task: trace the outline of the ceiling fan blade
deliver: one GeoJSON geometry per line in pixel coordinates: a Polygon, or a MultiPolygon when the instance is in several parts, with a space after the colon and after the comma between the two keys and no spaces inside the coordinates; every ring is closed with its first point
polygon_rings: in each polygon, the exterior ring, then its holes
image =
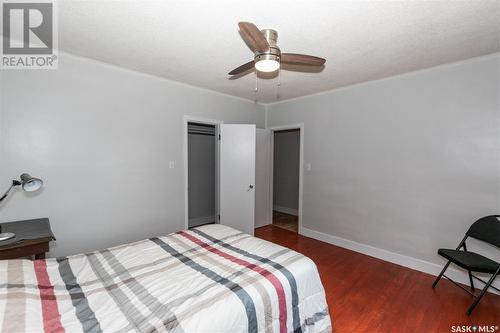
{"type": "Polygon", "coordinates": [[[281,62],[284,63],[297,64],[302,65],[323,66],[326,61],[326,60],[322,58],[309,55],[300,54],[288,53],[281,53],[281,62]]]}
{"type": "Polygon", "coordinates": [[[253,51],[263,52],[269,50],[270,46],[268,42],[265,38],[261,32],[253,23],[247,22],[239,22],[238,24],[241,32],[244,37],[253,49],[253,51]]]}
{"type": "Polygon", "coordinates": [[[254,61],[252,60],[234,69],[227,74],[232,75],[236,75],[244,72],[254,67],[254,61]]]}
{"type": "Polygon", "coordinates": [[[299,64],[289,63],[281,63],[280,70],[291,71],[305,73],[319,73],[323,71],[324,70],[324,66],[315,66],[299,64]]]}

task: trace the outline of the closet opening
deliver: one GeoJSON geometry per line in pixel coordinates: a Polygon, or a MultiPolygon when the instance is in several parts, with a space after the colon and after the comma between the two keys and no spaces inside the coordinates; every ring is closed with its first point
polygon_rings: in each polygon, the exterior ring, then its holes
{"type": "Polygon", "coordinates": [[[273,156],[272,213],[272,222],[274,226],[286,229],[293,232],[298,233],[299,225],[299,203],[300,187],[301,139],[300,141],[301,132],[299,128],[279,130],[273,130],[273,156]]]}
{"type": "Polygon", "coordinates": [[[203,225],[217,223],[218,219],[218,133],[217,125],[198,122],[193,122],[189,121],[187,124],[187,227],[191,228],[203,225]]]}

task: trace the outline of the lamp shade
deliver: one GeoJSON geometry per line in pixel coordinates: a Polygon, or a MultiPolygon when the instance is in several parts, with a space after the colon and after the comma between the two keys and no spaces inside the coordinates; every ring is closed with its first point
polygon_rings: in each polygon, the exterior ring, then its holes
{"type": "Polygon", "coordinates": [[[36,191],[42,187],[43,183],[44,182],[40,179],[32,177],[28,174],[27,173],[23,173],[20,177],[21,179],[21,183],[23,190],[27,192],[31,192],[36,191]]]}

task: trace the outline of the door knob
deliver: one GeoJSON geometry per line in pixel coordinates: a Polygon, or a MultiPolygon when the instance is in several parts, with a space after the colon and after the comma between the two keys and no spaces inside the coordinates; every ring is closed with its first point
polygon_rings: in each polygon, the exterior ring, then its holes
{"type": "Polygon", "coordinates": [[[252,184],[249,185],[249,190],[253,189],[254,187],[254,185],[252,184]]]}

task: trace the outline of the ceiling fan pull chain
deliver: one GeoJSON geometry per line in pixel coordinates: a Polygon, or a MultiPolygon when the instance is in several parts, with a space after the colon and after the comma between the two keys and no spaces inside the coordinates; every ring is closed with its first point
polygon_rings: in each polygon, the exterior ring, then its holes
{"type": "Polygon", "coordinates": [[[254,71],[255,75],[255,80],[254,97],[254,102],[257,103],[257,99],[258,85],[258,78],[257,71],[254,71]]]}
{"type": "Polygon", "coordinates": [[[281,79],[281,69],[278,69],[278,76],[277,93],[277,99],[280,99],[280,95],[281,79]]]}
{"type": "Polygon", "coordinates": [[[256,93],[258,90],[258,78],[257,71],[254,71],[255,77],[255,85],[254,92],[256,93]]]}

